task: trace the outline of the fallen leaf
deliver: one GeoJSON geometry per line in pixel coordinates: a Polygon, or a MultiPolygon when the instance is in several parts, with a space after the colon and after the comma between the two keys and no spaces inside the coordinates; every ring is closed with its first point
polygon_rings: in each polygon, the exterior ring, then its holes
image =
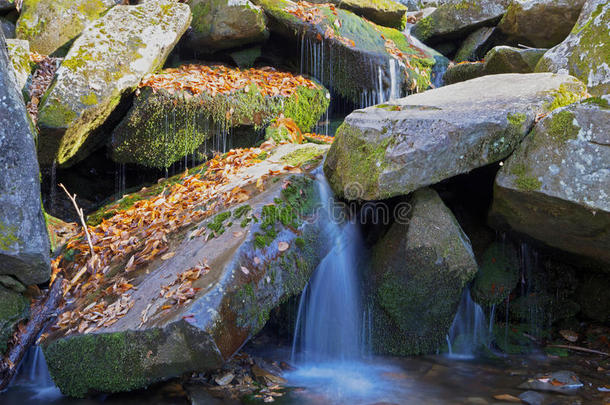
{"type": "Polygon", "coordinates": [[[289,244],[287,242],[283,242],[283,241],[278,243],[278,250],[279,252],[283,252],[287,250],[289,248],[289,244]]]}

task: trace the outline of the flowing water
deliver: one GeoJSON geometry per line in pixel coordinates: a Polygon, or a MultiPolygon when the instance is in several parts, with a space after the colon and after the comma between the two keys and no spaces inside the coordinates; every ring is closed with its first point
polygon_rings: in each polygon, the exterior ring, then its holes
{"type": "Polygon", "coordinates": [[[489,343],[489,334],[488,330],[491,325],[491,322],[488,327],[485,314],[482,308],[471,299],[470,288],[466,287],[463,291],[457,313],[453,321],[447,337],[448,351],[450,357],[467,359],[474,358],[477,352],[483,347],[487,347],[489,343]]]}

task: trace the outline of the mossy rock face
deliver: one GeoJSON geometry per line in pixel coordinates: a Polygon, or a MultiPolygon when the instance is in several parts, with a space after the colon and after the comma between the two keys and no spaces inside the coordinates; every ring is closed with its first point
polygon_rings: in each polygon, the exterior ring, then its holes
{"type": "Polygon", "coordinates": [[[372,253],[372,294],[374,302],[373,351],[382,354],[405,355],[433,353],[442,345],[455,315],[464,286],[474,277],[477,269],[470,242],[451,213],[434,190],[425,188],[415,192],[410,202],[412,209],[408,223],[392,225],[389,231],[374,247],[372,253]]]}
{"type": "Polygon", "coordinates": [[[190,24],[190,10],[188,6],[168,0],[146,2],[136,6],[116,6],[103,16],[87,27],[75,41],[59,69],[52,84],[45,94],[40,104],[38,125],[41,131],[39,146],[39,160],[41,164],[49,165],[56,161],[64,167],[83,158],[103,141],[103,135],[95,132],[106,120],[120,101],[122,96],[131,92],[145,75],[162,66],[169,53],[190,24]]]}
{"type": "Polygon", "coordinates": [[[577,292],[577,298],[582,312],[586,317],[604,324],[610,323],[610,296],[607,292],[610,287],[610,279],[608,274],[591,274],[586,276],[584,281],[577,292]]]}
{"type": "Polygon", "coordinates": [[[340,8],[348,10],[377,24],[401,30],[404,29],[406,22],[406,13],[409,9],[398,1],[388,0],[333,0],[329,1],[325,0],[315,0],[310,3],[331,3],[340,8]]]}
{"type": "MultiPolygon", "coordinates": [[[[321,145],[305,145],[285,144],[269,152],[270,157],[243,168],[242,176],[250,180],[246,182],[239,176],[221,187],[223,192],[232,190],[238,185],[247,189],[251,197],[246,202],[223,207],[202,221],[194,221],[184,229],[166,234],[170,243],[168,251],[175,254],[165,260],[157,260],[140,266],[130,281],[138,288],[130,291],[134,305],[115,323],[89,333],[58,331],[47,338],[44,349],[48,366],[54,381],[65,395],[80,397],[94,393],[110,393],[144,388],[150,384],[192,372],[206,372],[219,368],[265,325],[271,310],[302,291],[315,268],[331,246],[325,242],[320,220],[312,219],[319,201],[316,184],[309,171],[317,167],[328,147],[321,145]],[[160,288],[178,279],[180,274],[202,264],[209,266],[191,285],[197,291],[190,302],[166,306],[172,301],[159,296],[160,288]],[[271,170],[277,173],[286,165],[283,159],[300,149],[314,146],[318,151],[317,165],[300,165],[303,174],[273,174],[257,188],[255,179],[271,170]],[[144,323],[142,316],[144,310],[148,315],[144,323]]],[[[86,297],[80,297],[74,304],[75,308],[82,309],[91,303],[86,297]]],[[[151,198],[145,192],[134,199],[151,198]]],[[[129,209],[127,202],[122,209],[129,209]]]]}
{"type": "Polygon", "coordinates": [[[536,72],[552,72],[567,71],[572,75],[582,80],[587,86],[591,95],[600,96],[610,93],[610,69],[609,65],[610,55],[610,3],[603,0],[587,0],[584,5],[577,21],[568,37],[561,43],[548,51],[539,62],[536,68],[536,72]]]}
{"type": "Polygon", "coordinates": [[[546,51],[546,49],[526,49],[503,46],[497,46],[490,50],[485,56],[485,63],[484,74],[515,73],[532,73],[540,59],[546,51]]]}
{"type": "Polygon", "coordinates": [[[499,21],[504,14],[510,1],[508,0],[450,0],[439,6],[432,14],[419,20],[415,25],[412,32],[418,38],[428,44],[436,44],[448,40],[464,37],[470,33],[483,26],[492,26],[499,21]]]}
{"type": "Polygon", "coordinates": [[[13,66],[7,53],[4,35],[0,32],[0,216],[0,275],[12,275],[25,284],[41,283],[47,281],[50,275],[49,243],[42,210],[40,191],[39,169],[36,158],[36,133],[25,107],[23,97],[16,81],[13,66]]]}
{"type": "Polygon", "coordinates": [[[399,30],[377,25],[358,16],[349,11],[338,8],[334,11],[327,5],[314,5],[318,19],[314,22],[305,22],[289,11],[297,10],[297,4],[288,0],[254,0],[255,3],[263,7],[268,18],[270,30],[293,41],[296,45],[302,47],[304,59],[303,64],[304,72],[314,76],[332,91],[357,104],[361,104],[366,94],[378,96],[378,82],[383,83],[384,91],[389,90],[391,81],[391,62],[396,64],[398,86],[406,92],[423,91],[430,86],[430,74],[435,63],[447,63],[446,58],[432,50],[418,48],[399,30]],[[331,59],[321,60],[309,54],[312,48],[331,59]],[[403,55],[399,58],[395,56],[399,53],[403,55]],[[388,49],[394,49],[391,54],[388,49]]]}
{"type": "Polygon", "coordinates": [[[505,14],[497,27],[498,31],[504,38],[504,43],[514,45],[522,44],[528,46],[540,48],[549,48],[559,44],[567,37],[578,18],[585,0],[528,0],[526,1],[515,1],[510,4],[505,14]]]}
{"type": "Polygon", "coordinates": [[[504,244],[496,242],[489,246],[483,254],[479,262],[479,270],[475,278],[471,291],[472,296],[475,301],[481,305],[488,306],[500,303],[508,297],[519,281],[520,269],[520,261],[518,251],[510,244],[504,244]]]}
{"type": "Polygon", "coordinates": [[[187,39],[188,46],[198,53],[203,53],[236,47],[252,43],[261,42],[267,39],[269,34],[266,25],[266,19],[262,9],[254,5],[248,0],[194,0],[189,2],[193,17],[191,25],[192,29],[187,39]]]}
{"type": "Polygon", "coordinates": [[[506,74],[485,76],[396,100],[352,112],[337,131],[324,166],[326,176],[335,193],[349,199],[378,200],[409,193],[424,186],[434,184],[448,178],[506,158],[529,132],[537,115],[548,112],[556,105],[585,97],[585,85],[569,75],[539,74],[506,74]]]}
{"type": "Polygon", "coordinates": [[[453,84],[469,80],[486,75],[485,74],[485,62],[466,62],[464,63],[457,64],[449,67],[444,74],[443,79],[444,84],[447,85],[453,84]]]}
{"type": "Polygon", "coordinates": [[[16,292],[8,289],[0,285],[0,354],[4,354],[7,348],[7,344],[14,332],[17,324],[21,321],[27,319],[29,312],[30,304],[28,299],[16,292]]]}
{"type": "Polygon", "coordinates": [[[16,28],[17,38],[30,41],[31,50],[46,55],[50,55],[82,33],[85,27],[103,15],[107,10],[120,2],[116,0],[24,0],[16,28]]]}
{"type": "MultiPolygon", "coordinates": [[[[142,88],[136,97],[133,106],[126,116],[113,132],[111,144],[112,159],[121,163],[135,163],[150,167],[164,168],[192,153],[208,139],[212,138],[218,132],[232,132],[233,128],[240,127],[240,132],[229,136],[251,139],[256,139],[256,131],[263,128],[281,114],[294,120],[302,131],[309,132],[329,106],[328,92],[321,86],[315,90],[303,86],[290,96],[264,96],[254,84],[230,94],[217,94],[213,96],[205,92],[195,96],[188,91],[171,92],[161,89],[142,88]],[[230,118],[226,115],[231,111],[230,118]]],[[[244,146],[253,146],[245,142],[240,142],[244,146]]]]}
{"type": "Polygon", "coordinates": [[[587,256],[595,260],[610,263],[610,255],[607,248],[610,242],[610,204],[606,194],[610,180],[607,169],[607,163],[610,159],[610,111],[603,99],[589,99],[554,111],[538,123],[526,139],[506,162],[496,177],[491,215],[492,223],[499,227],[508,226],[519,232],[525,233],[554,247],[579,255],[587,256]]]}
{"type": "Polygon", "coordinates": [[[7,39],[6,42],[8,46],[8,54],[14,69],[19,89],[23,90],[25,87],[32,70],[32,63],[30,59],[30,50],[28,41],[15,39],[7,39]]]}
{"type": "Polygon", "coordinates": [[[458,50],[454,58],[454,62],[463,62],[470,61],[472,62],[481,60],[490,48],[492,35],[494,33],[495,29],[491,27],[482,27],[468,35],[458,50]]]}

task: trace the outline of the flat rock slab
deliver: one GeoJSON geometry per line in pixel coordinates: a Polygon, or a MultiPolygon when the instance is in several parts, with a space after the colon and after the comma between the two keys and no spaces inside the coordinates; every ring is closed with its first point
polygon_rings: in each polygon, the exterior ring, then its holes
{"type": "Polygon", "coordinates": [[[491,215],[492,222],[501,227],[508,225],[513,229],[531,236],[551,246],[577,254],[610,263],[610,253],[607,248],[610,244],[610,199],[608,195],[610,191],[610,112],[607,99],[593,98],[554,111],[542,119],[501,169],[496,177],[491,215]]]}
{"type": "MultiPolygon", "coordinates": [[[[90,294],[81,294],[70,309],[60,317],[60,330],[45,342],[45,355],[52,377],[63,393],[72,396],[82,396],[94,392],[116,392],[143,388],[152,383],[194,371],[203,372],[218,368],[265,325],[271,309],[287,298],[300,292],[328,248],[314,215],[318,200],[316,182],[305,169],[297,175],[283,169],[298,156],[316,160],[318,165],[328,146],[312,144],[296,145],[281,145],[264,160],[237,168],[227,181],[218,185],[218,203],[223,203],[225,194],[242,188],[251,197],[244,203],[220,208],[208,218],[192,222],[185,227],[167,234],[168,250],[164,255],[131,271],[128,257],[121,258],[121,264],[105,273],[110,287],[114,282],[109,273],[124,277],[133,287],[118,298],[113,294],[98,298],[108,287],[102,284],[90,294]],[[81,315],[72,323],[73,314],[86,312],[98,301],[113,299],[127,310],[123,316],[102,324],[86,320],[97,314],[81,315]],[[184,288],[185,275],[202,269],[200,277],[194,277],[184,288]],[[189,293],[189,299],[180,298],[189,293]]],[[[168,200],[157,194],[153,197],[156,204],[168,204],[168,200]]],[[[190,213],[214,203],[211,197],[204,201],[204,206],[193,207],[190,213]]],[[[130,256],[145,257],[142,249],[130,256]]]]}
{"type": "Polygon", "coordinates": [[[191,19],[190,8],[186,5],[167,0],[145,2],[136,6],[116,6],[93,24],[88,26],[75,41],[56,73],[55,79],[41,101],[38,123],[41,132],[39,144],[40,164],[51,165],[54,161],[63,166],[83,158],[103,141],[103,134],[92,135],[97,128],[102,125],[119,103],[123,95],[131,92],[145,75],[162,66],[173,47],[188,27],[191,19]]]}
{"type": "Polygon", "coordinates": [[[348,199],[378,200],[407,194],[417,189],[500,160],[508,156],[530,130],[538,114],[545,113],[562,104],[579,100],[586,95],[584,84],[569,75],[545,74],[504,74],[487,76],[409,96],[384,105],[379,105],[352,112],[337,131],[334,142],[325,161],[324,170],[335,193],[348,199]]]}
{"type": "Polygon", "coordinates": [[[12,275],[25,284],[35,284],[47,281],[50,276],[50,246],[42,210],[40,191],[39,168],[36,156],[35,131],[27,113],[22,95],[15,78],[15,74],[7,53],[4,34],[0,32],[0,213],[0,275],[12,275]]]}

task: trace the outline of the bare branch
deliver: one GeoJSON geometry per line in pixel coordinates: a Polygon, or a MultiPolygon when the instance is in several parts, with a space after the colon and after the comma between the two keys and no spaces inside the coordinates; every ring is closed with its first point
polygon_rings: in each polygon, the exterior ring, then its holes
{"type": "Polygon", "coordinates": [[[85,233],[90,250],[91,257],[95,256],[93,245],[91,239],[87,225],[84,217],[84,213],[82,209],[77,205],[76,198],[76,194],[72,195],[70,194],[64,185],[60,183],[59,185],[64,191],[71,201],[75,208],[80,220],[85,233]]]}

